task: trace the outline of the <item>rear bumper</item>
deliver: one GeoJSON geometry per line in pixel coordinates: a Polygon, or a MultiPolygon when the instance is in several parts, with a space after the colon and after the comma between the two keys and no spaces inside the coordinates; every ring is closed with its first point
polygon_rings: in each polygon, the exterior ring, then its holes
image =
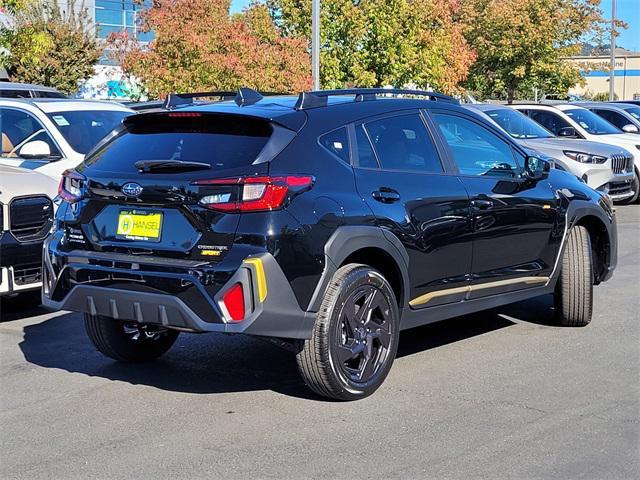
{"type": "Polygon", "coordinates": [[[310,338],[316,314],[303,311],[299,306],[288,281],[273,256],[268,253],[253,255],[243,260],[233,272],[216,272],[214,265],[196,262],[74,250],[65,253],[56,249],[56,240],[50,239],[44,245],[44,276],[43,303],[50,308],[75,311],[122,320],[160,325],[170,328],[195,332],[241,333],[282,338],[310,338]],[[237,283],[242,285],[245,302],[245,318],[238,322],[231,321],[222,301],[222,294],[237,283]]]}

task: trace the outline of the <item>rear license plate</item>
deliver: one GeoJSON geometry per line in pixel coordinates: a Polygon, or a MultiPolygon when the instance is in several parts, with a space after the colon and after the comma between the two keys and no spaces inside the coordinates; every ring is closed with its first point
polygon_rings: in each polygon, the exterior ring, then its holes
{"type": "Polygon", "coordinates": [[[151,212],[135,210],[123,210],[119,212],[116,238],[121,239],[160,242],[162,222],[162,213],[158,212],[151,212]]]}

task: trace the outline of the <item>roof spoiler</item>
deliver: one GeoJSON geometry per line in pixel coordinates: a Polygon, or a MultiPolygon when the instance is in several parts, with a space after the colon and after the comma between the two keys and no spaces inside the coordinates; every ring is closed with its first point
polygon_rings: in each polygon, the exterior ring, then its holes
{"type": "Polygon", "coordinates": [[[295,105],[295,109],[300,110],[327,106],[329,96],[353,96],[355,102],[375,100],[379,96],[391,94],[396,95],[418,96],[425,97],[433,101],[440,101],[457,104],[460,102],[453,97],[446,95],[429,91],[407,89],[367,88],[325,90],[301,92],[295,105]]]}
{"type": "Polygon", "coordinates": [[[280,93],[262,93],[250,88],[243,87],[235,91],[216,91],[185,93],[172,93],[168,94],[162,107],[164,109],[173,109],[180,106],[191,105],[196,98],[211,97],[219,97],[219,101],[224,101],[233,99],[237,105],[241,107],[255,104],[265,97],[263,96],[284,95],[280,93]]]}

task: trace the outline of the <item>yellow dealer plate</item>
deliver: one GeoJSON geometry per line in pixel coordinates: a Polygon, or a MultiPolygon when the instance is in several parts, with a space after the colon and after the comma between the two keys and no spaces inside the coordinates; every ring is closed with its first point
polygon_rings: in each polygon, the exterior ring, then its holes
{"type": "Polygon", "coordinates": [[[134,210],[124,210],[119,213],[117,230],[116,234],[116,238],[122,239],[148,241],[160,241],[162,222],[162,213],[156,212],[149,212],[134,210]]]}

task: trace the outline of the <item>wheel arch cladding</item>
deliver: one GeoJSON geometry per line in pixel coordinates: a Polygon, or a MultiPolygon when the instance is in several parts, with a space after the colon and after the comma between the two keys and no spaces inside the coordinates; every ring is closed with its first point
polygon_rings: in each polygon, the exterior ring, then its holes
{"type": "Polygon", "coordinates": [[[596,216],[588,214],[581,217],[576,221],[575,226],[584,226],[587,230],[589,234],[591,246],[593,262],[594,281],[597,285],[604,274],[609,262],[610,241],[605,224],[596,216]]]}
{"type": "Polygon", "coordinates": [[[572,201],[569,205],[567,214],[569,219],[569,227],[578,226],[584,226],[587,230],[589,234],[592,252],[594,279],[596,285],[610,276],[610,271],[616,266],[617,260],[617,235],[614,215],[607,215],[603,209],[598,207],[591,203],[583,201],[572,201]]]}
{"type": "Polygon", "coordinates": [[[400,310],[408,304],[409,282],[408,271],[409,257],[404,247],[398,238],[390,232],[374,226],[345,226],[337,228],[325,245],[325,267],[315,291],[309,304],[308,310],[314,312],[318,311],[325,291],[335,271],[343,265],[349,263],[362,263],[378,270],[386,277],[396,294],[400,310]]]}

